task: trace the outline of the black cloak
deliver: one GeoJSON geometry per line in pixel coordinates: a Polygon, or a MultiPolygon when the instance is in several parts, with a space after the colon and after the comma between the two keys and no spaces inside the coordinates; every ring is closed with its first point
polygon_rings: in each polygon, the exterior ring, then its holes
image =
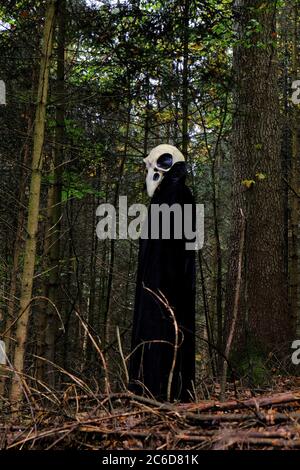
{"type": "MultiPolygon", "coordinates": [[[[167,400],[168,385],[170,390],[170,373],[172,369],[171,380],[172,387],[169,398],[185,401],[191,400],[192,385],[195,377],[195,251],[186,249],[186,238],[174,239],[174,224],[171,228],[170,239],[140,239],[135,302],[132,335],[132,349],[129,368],[129,390],[135,393],[151,395],[160,400],[167,400]],[[176,357],[176,366],[172,368],[174,361],[174,355],[175,333],[174,320],[169,308],[165,306],[155,294],[161,297],[160,292],[164,295],[175,316],[179,331],[177,335],[178,347],[176,357]]],[[[182,207],[185,203],[193,206],[193,220],[195,216],[195,206],[194,199],[189,188],[185,185],[186,171],[186,162],[176,162],[165,176],[153,195],[148,211],[148,232],[151,233],[151,205],[156,204],[166,204],[170,206],[176,203],[182,207]]],[[[192,227],[195,228],[195,220],[192,227]]]]}

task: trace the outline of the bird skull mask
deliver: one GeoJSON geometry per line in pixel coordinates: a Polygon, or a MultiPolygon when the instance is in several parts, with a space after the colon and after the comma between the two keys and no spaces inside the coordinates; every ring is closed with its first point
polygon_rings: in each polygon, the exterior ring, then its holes
{"type": "Polygon", "coordinates": [[[175,147],[171,145],[165,144],[161,144],[154,148],[144,160],[146,167],[147,171],[146,182],[147,192],[150,198],[152,197],[155,191],[161,182],[166,173],[171,169],[174,164],[180,161],[185,161],[183,154],[175,147]]]}

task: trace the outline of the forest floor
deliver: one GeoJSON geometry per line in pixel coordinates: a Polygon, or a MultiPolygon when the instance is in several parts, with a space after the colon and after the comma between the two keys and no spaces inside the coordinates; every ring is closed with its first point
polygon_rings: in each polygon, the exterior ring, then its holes
{"type": "Polygon", "coordinates": [[[9,411],[8,402],[2,402],[0,430],[0,449],[33,449],[144,450],[154,449],[158,450],[255,449],[300,449],[300,380],[292,377],[279,380],[275,390],[254,395],[248,390],[238,390],[238,400],[235,392],[229,392],[226,401],[220,402],[212,395],[209,400],[202,400],[195,403],[179,404],[161,403],[151,399],[126,393],[116,393],[106,397],[98,395],[79,395],[73,386],[61,396],[51,395],[52,406],[45,408],[31,398],[17,416],[9,411]]]}

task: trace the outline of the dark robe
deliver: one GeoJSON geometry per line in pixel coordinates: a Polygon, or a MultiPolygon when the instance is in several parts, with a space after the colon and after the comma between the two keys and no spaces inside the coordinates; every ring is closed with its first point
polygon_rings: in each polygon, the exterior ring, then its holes
{"type": "MultiPolygon", "coordinates": [[[[161,296],[159,292],[164,295],[175,316],[179,331],[177,357],[172,382],[171,399],[186,401],[191,400],[192,384],[195,377],[195,251],[186,249],[186,238],[174,239],[174,224],[171,228],[171,239],[140,239],[140,243],[132,337],[132,353],[130,358],[129,377],[130,375],[129,388],[132,392],[139,394],[153,395],[156,399],[167,400],[168,383],[174,357],[175,332],[174,321],[170,312],[155,295],[161,296]]],[[[150,209],[153,204],[166,204],[171,205],[177,203],[182,207],[186,204],[193,204],[193,219],[195,215],[195,208],[194,199],[189,188],[185,185],[186,169],[185,162],[177,162],[167,173],[153,195],[148,211],[148,230],[151,231],[151,216],[150,209]]]]}

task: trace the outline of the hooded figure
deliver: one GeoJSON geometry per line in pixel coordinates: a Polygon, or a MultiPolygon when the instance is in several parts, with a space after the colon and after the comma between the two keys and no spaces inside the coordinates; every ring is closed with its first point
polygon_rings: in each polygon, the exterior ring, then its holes
{"type": "MultiPolygon", "coordinates": [[[[159,236],[150,238],[154,223],[154,219],[152,210],[154,206],[164,204],[170,207],[174,204],[179,205],[183,212],[183,206],[187,204],[192,208],[191,218],[195,218],[195,209],[194,198],[185,183],[186,173],[186,166],[183,155],[176,147],[163,144],[153,149],[144,161],[147,167],[147,176],[146,180],[148,195],[152,197],[148,212],[146,229],[149,239],[140,238],[137,279],[132,336],[132,348],[129,371],[129,388],[133,393],[151,395],[160,400],[166,399],[188,401],[192,396],[195,367],[195,250],[187,250],[184,232],[179,239],[175,234],[175,220],[171,218],[169,239],[163,239],[161,225],[159,229],[159,236]]],[[[164,214],[160,220],[160,225],[163,221],[164,214]]],[[[196,224],[193,219],[193,229],[196,224]]]]}

